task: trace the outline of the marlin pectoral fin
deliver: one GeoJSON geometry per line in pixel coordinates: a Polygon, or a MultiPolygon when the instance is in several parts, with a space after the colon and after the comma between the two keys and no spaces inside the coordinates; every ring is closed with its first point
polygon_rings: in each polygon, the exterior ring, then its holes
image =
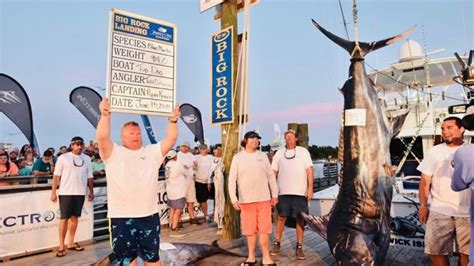
{"type": "Polygon", "coordinates": [[[397,136],[400,132],[405,121],[407,116],[408,116],[409,111],[406,111],[406,112],[390,117],[389,120],[390,125],[389,129],[391,129],[391,136],[392,138],[397,136]]]}
{"type": "Polygon", "coordinates": [[[327,227],[330,215],[330,213],[323,216],[316,216],[307,214],[303,212],[299,213],[308,224],[312,230],[319,234],[323,239],[327,240],[327,227]]]}

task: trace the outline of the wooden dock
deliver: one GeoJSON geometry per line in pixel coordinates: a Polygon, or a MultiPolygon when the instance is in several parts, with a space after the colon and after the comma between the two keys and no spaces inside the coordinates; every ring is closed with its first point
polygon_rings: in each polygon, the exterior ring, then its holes
{"type": "MultiPolygon", "coordinates": [[[[330,253],[327,243],[318,235],[309,229],[305,231],[304,247],[303,248],[307,258],[303,261],[298,261],[294,255],[295,241],[296,243],[295,229],[289,228],[285,228],[284,234],[282,240],[281,255],[272,257],[278,265],[335,265],[335,261],[330,253]]],[[[111,252],[109,241],[102,241],[93,244],[85,246],[85,250],[81,252],[73,251],[67,251],[66,257],[56,258],[54,252],[49,252],[12,260],[4,265],[91,265],[111,252]]],[[[200,226],[185,224],[183,232],[187,235],[181,238],[172,238],[168,237],[168,229],[162,229],[162,234],[161,242],[175,243],[179,242],[211,244],[214,240],[218,239],[218,244],[223,248],[241,254],[246,254],[246,247],[243,238],[231,241],[223,239],[216,235],[217,228],[211,225],[204,224],[200,226]]],[[[402,247],[390,247],[385,265],[430,265],[428,258],[422,252],[402,247]]],[[[223,262],[228,265],[239,265],[245,258],[223,255],[219,254],[203,259],[195,265],[223,265],[223,262]]],[[[453,260],[451,265],[456,265],[453,260]]],[[[257,259],[261,262],[261,256],[257,259]]]]}

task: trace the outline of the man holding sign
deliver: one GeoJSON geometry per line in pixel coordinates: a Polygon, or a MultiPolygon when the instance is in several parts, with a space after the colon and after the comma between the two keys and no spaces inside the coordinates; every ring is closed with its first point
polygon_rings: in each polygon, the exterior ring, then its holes
{"type": "Polygon", "coordinates": [[[104,162],[107,175],[108,214],[110,221],[110,227],[112,248],[116,258],[115,264],[136,265],[136,259],[139,255],[147,265],[161,265],[159,260],[160,224],[158,204],[158,171],[168,151],[174,146],[178,136],[177,122],[180,115],[179,106],[175,107],[169,119],[165,139],[156,144],[143,146],[142,141],[141,130],[137,122],[131,121],[124,124],[121,131],[122,146],[112,142],[110,135],[110,103],[105,97],[100,104],[101,116],[98,123],[96,137],[99,147],[100,155],[104,162]]]}

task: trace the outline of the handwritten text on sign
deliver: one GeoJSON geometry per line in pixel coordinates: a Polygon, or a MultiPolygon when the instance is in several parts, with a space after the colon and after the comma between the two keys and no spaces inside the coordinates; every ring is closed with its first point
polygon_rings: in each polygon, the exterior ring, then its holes
{"type": "Polygon", "coordinates": [[[233,72],[232,61],[232,44],[233,32],[231,27],[219,32],[212,36],[212,83],[211,122],[214,124],[232,123],[233,119],[233,92],[232,94],[233,86],[233,80],[232,76],[233,72]]]}
{"type": "Polygon", "coordinates": [[[122,11],[112,10],[111,15],[111,21],[109,55],[108,80],[107,94],[110,100],[112,111],[128,113],[164,115],[170,115],[175,104],[176,64],[176,30],[175,26],[166,22],[159,21],[122,11]]]}

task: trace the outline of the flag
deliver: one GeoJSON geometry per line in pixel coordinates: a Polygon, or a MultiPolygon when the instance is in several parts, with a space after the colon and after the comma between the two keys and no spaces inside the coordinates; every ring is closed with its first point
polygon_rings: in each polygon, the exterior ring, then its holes
{"type": "Polygon", "coordinates": [[[151,144],[155,144],[157,143],[153,129],[153,128],[149,119],[148,115],[141,115],[141,118],[144,125],[146,131],[151,144]]]}
{"type": "Polygon", "coordinates": [[[197,108],[190,104],[186,103],[180,106],[181,118],[186,125],[191,131],[194,135],[195,136],[194,140],[195,142],[199,141],[201,144],[205,144],[204,137],[204,135],[202,123],[202,118],[201,113],[198,108],[197,108]]]}
{"type": "Polygon", "coordinates": [[[99,105],[102,99],[99,93],[92,89],[84,86],[80,86],[72,90],[69,97],[69,101],[78,109],[93,126],[95,128],[97,128],[98,121],[100,116],[100,112],[99,105]]]}
{"type": "Polygon", "coordinates": [[[32,113],[30,102],[26,93],[22,86],[15,80],[6,74],[0,73],[0,110],[7,117],[17,126],[27,139],[30,145],[34,146],[34,137],[32,113]]]}

